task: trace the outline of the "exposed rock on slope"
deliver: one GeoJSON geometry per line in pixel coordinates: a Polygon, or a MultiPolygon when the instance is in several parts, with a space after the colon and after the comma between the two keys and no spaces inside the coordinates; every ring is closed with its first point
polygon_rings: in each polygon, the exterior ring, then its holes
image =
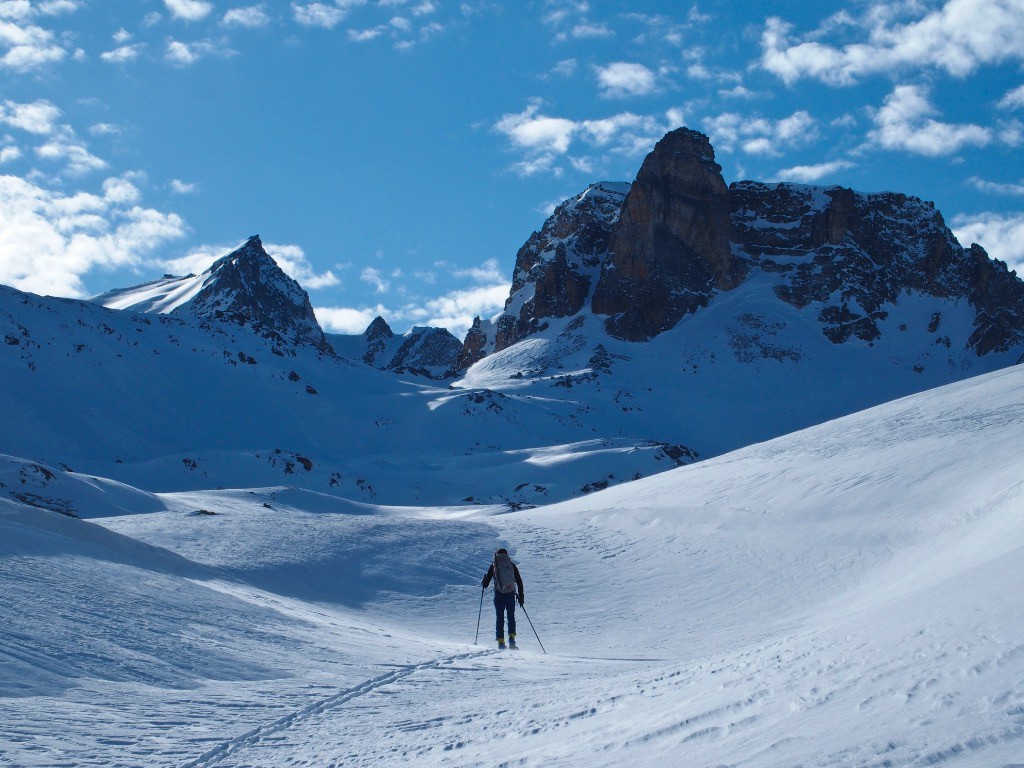
{"type": "Polygon", "coordinates": [[[564,202],[558,207],[539,232],[535,232],[518,252],[510,296],[495,328],[495,351],[503,349],[544,327],[543,319],[573,316],[585,306],[608,249],[613,227],[617,222],[629,185],[620,183],[601,182],[590,187],[577,197],[564,202]]]}
{"type": "Polygon", "coordinates": [[[464,345],[446,329],[431,327],[415,327],[403,336],[397,337],[383,317],[376,317],[363,334],[366,350],[362,357],[363,361],[379,369],[399,373],[409,373],[434,379],[448,378],[454,375],[457,360],[464,345]]]}
{"type": "Polygon", "coordinates": [[[625,183],[599,182],[558,206],[539,232],[534,232],[518,252],[511,290],[502,313],[493,321],[476,318],[464,341],[458,362],[458,370],[465,370],[488,354],[504,349],[545,328],[549,319],[573,316],[589,305],[590,296],[600,275],[602,262],[606,259],[611,238],[630,185],[625,183]]]}

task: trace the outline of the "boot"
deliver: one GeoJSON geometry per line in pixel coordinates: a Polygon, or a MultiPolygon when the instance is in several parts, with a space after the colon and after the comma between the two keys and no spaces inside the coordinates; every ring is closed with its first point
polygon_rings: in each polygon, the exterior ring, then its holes
{"type": "Polygon", "coordinates": [[[509,649],[518,649],[515,638],[516,638],[515,634],[509,634],[509,649]]]}
{"type": "Polygon", "coordinates": [[[498,650],[502,650],[506,649],[506,646],[504,637],[499,637],[497,638],[498,646],[498,650]]]}

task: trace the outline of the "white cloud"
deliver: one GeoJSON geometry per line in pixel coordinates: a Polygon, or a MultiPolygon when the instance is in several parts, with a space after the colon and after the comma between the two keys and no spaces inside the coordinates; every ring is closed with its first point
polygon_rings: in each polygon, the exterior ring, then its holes
{"type": "Polygon", "coordinates": [[[198,192],[198,185],[195,183],[187,183],[175,178],[171,180],[170,185],[171,191],[176,194],[183,195],[192,194],[198,192]]]}
{"type": "Polygon", "coordinates": [[[987,146],[993,139],[992,130],[973,124],[952,124],[939,122],[930,117],[938,112],[930,103],[927,90],[921,86],[902,85],[896,87],[886,99],[882,107],[872,114],[877,129],[869,133],[869,141],[888,150],[903,150],[922,155],[933,157],[955,153],[965,146],[987,146]]]}
{"type": "Polygon", "coordinates": [[[1006,93],[998,103],[998,107],[1002,109],[1011,110],[1024,107],[1024,85],[1022,85],[1006,93]]]}
{"type": "Polygon", "coordinates": [[[281,269],[298,282],[304,288],[308,290],[315,290],[340,285],[340,279],[329,270],[319,273],[314,270],[302,248],[293,244],[278,244],[270,243],[264,245],[265,250],[277,262],[281,269]]]}
{"type": "MultiPolygon", "coordinates": [[[[564,171],[557,162],[566,155],[576,140],[604,152],[632,157],[646,153],[668,131],[683,124],[683,115],[679,110],[671,109],[662,117],[625,112],[606,118],[578,121],[547,116],[540,113],[540,104],[535,102],[519,113],[508,113],[497,121],[494,129],[508,138],[514,148],[524,153],[523,159],[513,164],[512,169],[524,177],[548,172],[558,176],[564,171]]],[[[594,168],[593,158],[568,157],[568,162],[579,170],[590,173],[594,168]]]]}
{"type": "Polygon", "coordinates": [[[379,25],[369,29],[359,30],[349,29],[347,34],[350,41],[357,42],[365,42],[375,39],[385,33],[388,29],[387,25],[379,25]]]}
{"type": "Polygon", "coordinates": [[[0,18],[13,19],[23,21],[42,15],[50,16],[77,10],[83,3],[79,0],[43,0],[34,4],[28,0],[1,0],[0,5],[0,18]]]}
{"type": "Polygon", "coordinates": [[[109,63],[124,63],[136,59],[141,51],[143,44],[132,44],[130,45],[124,45],[110,51],[104,52],[100,54],[100,59],[109,63]]]}
{"type": "Polygon", "coordinates": [[[714,146],[723,151],[733,151],[737,145],[746,153],[773,156],[779,156],[784,150],[814,141],[818,137],[817,122],[807,111],[800,110],[785,118],[775,121],[758,116],[747,116],[731,112],[704,119],[703,124],[714,146]]]}
{"type": "Polygon", "coordinates": [[[298,23],[305,26],[318,27],[325,29],[332,29],[346,17],[351,8],[365,4],[365,0],[336,0],[333,4],[317,2],[302,4],[295,2],[291,4],[294,20],[298,23]]]}
{"type": "Polygon", "coordinates": [[[201,40],[188,43],[172,39],[168,41],[164,59],[175,66],[182,67],[191,65],[208,55],[232,56],[235,52],[229,48],[223,47],[209,40],[201,40]]]}
{"type": "Polygon", "coordinates": [[[393,314],[382,305],[371,308],[327,307],[315,307],[314,312],[320,325],[326,332],[331,333],[354,335],[363,333],[372,321],[379,316],[386,317],[393,314]]]}
{"type": "Polygon", "coordinates": [[[457,268],[452,270],[452,274],[456,277],[467,277],[478,283],[489,284],[498,284],[507,285],[507,282],[500,269],[497,260],[492,258],[485,261],[482,265],[461,269],[457,268]]]}
{"type": "Polygon", "coordinates": [[[549,74],[565,77],[570,77],[575,74],[577,67],[577,61],[574,57],[557,62],[556,64],[552,69],[549,74]]]}
{"type": "Polygon", "coordinates": [[[1010,268],[1020,272],[1024,267],[1024,214],[1020,213],[1009,214],[987,212],[975,215],[959,215],[954,217],[951,228],[961,244],[978,243],[987,251],[990,256],[1006,263],[1010,268]]]}
{"type": "Polygon", "coordinates": [[[231,26],[252,28],[265,27],[270,23],[270,18],[261,5],[255,5],[256,6],[243,7],[231,9],[226,12],[222,18],[221,23],[226,26],[231,26]]]}
{"type": "Polygon", "coordinates": [[[504,115],[496,124],[496,129],[510,139],[514,145],[532,152],[554,153],[561,154],[567,151],[578,125],[574,121],[563,118],[552,118],[539,114],[539,104],[531,104],[521,113],[504,115]]]}
{"type": "Polygon", "coordinates": [[[196,21],[204,18],[211,13],[213,9],[213,4],[204,0],[164,0],[165,5],[173,17],[189,21],[196,21]]]}
{"type": "Polygon", "coordinates": [[[44,188],[22,178],[0,175],[0,249],[5,255],[0,261],[0,282],[27,291],[62,296],[81,297],[85,295],[84,276],[94,269],[139,265],[144,256],[185,233],[185,226],[180,217],[139,206],[137,189],[128,177],[106,179],[103,195],[81,192],[70,195],[44,188]]]}
{"type": "Polygon", "coordinates": [[[57,107],[47,100],[38,100],[28,103],[18,103],[6,100],[0,104],[0,124],[4,124],[38,135],[45,135],[52,134],[56,129],[56,120],[61,116],[61,112],[57,107]]]}
{"type": "Polygon", "coordinates": [[[1001,183],[988,181],[975,176],[967,179],[967,184],[982,192],[1003,195],[1024,195],[1024,182],[1020,183],[1001,183]]]}
{"type": "Polygon", "coordinates": [[[599,85],[602,89],[601,96],[607,98],[619,98],[644,95],[651,93],[656,88],[656,76],[654,72],[642,64],[625,62],[615,62],[603,67],[596,67],[595,69],[599,85]]]}
{"type": "MultiPolygon", "coordinates": [[[[832,27],[857,28],[866,36],[862,41],[839,47],[808,39],[801,42],[791,40],[793,25],[777,17],[768,18],[762,36],[761,66],[790,84],[804,77],[814,78],[833,85],[850,85],[865,75],[882,74],[909,68],[936,68],[956,77],[965,77],[982,65],[1024,60],[1024,5],[1018,0],[951,0],[908,23],[899,23],[895,13],[886,10],[886,3],[873,3],[859,22],[846,13],[832,27]]],[[[929,6],[913,2],[895,10],[913,9],[919,13],[929,6]]],[[[825,28],[817,34],[828,34],[833,29],[825,28]]]]}
{"type": "Polygon", "coordinates": [[[98,123],[93,125],[88,129],[90,134],[94,136],[114,135],[120,133],[121,129],[117,126],[109,123],[98,123]]]}
{"type": "Polygon", "coordinates": [[[171,40],[168,43],[165,55],[165,59],[176,66],[187,66],[193,64],[201,58],[201,54],[194,51],[192,46],[181,41],[171,40]]]}
{"type": "Polygon", "coordinates": [[[115,43],[124,44],[132,39],[133,35],[124,28],[122,27],[117,30],[112,36],[115,43]]]}
{"type": "Polygon", "coordinates": [[[476,316],[489,317],[498,313],[503,307],[509,293],[510,282],[453,291],[446,295],[429,300],[421,307],[407,309],[407,317],[421,324],[446,328],[459,338],[463,337],[476,316]]]}
{"type": "Polygon", "coordinates": [[[104,199],[109,203],[116,205],[126,205],[138,203],[141,198],[141,192],[128,175],[123,177],[114,177],[106,179],[103,183],[104,199]]]}
{"type": "Polygon", "coordinates": [[[55,15],[67,12],[72,12],[83,6],[84,3],[79,0],[44,0],[38,3],[38,7],[41,13],[48,15],[55,15]]]}
{"type": "Polygon", "coordinates": [[[0,151],[0,164],[4,164],[10,162],[14,162],[22,157],[22,151],[16,146],[4,146],[0,151]]]}
{"type": "Polygon", "coordinates": [[[800,183],[814,183],[826,177],[832,176],[839,171],[850,169],[854,165],[851,161],[838,160],[814,165],[796,166],[781,170],[775,176],[780,181],[790,181],[800,183]]]}
{"type": "MultiPolygon", "coordinates": [[[[362,333],[375,317],[382,316],[394,327],[402,324],[444,327],[461,339],[471,325],[475,316],[491,317],[502,309],[509,292],[510,281],[503,276],[496,259],[489,259],[477,266],[458,268],[450,264],[440,263],[434,266],[444,269],[455,277],[471,280],[475,285],[450,291],[440,296],[428,297],[396,307],[387,308],[379,304],[373,307],[316,307],[315,312],[322,326],[329,332],[352,334],[362,333]]],[[[369,267],[363,270],[362,278],[372,283],[383,280],[380,270],[369,267]]],[[[425,275],[417,272],[416,276],[422,284],[434,284],[433,273],[425,275]]]]}
{"type": "Polygon", "coordinates": [[[719,90],[719,95],[724,98],[749,99],[755,98],[756,94],[752,91],[741,85],[738,85],[733,88],[726,90],[719,90]]]}
{"type": "Polygon", "coordinates": [[[31,71],[63,60],[67,55],[67,51],[57,43],[54,34],[50,31],[34,25],[7,21],[0,18],[0,51],[4,51],[0,58],[0,67],[23,73],[31,71]]]}
{"type": "MultiPolygon", "coordinates": [[[[615,33],[606,25],[602,23],[597,23],[583,22],[573,26],[572,30],[568,35],[575,39],[582,39],[605,38],[612,37],[615,33]]],[[[559,37],[565,40],[565,34],[559,37]]]]}
{"type": "Polygon", "coordinates": [[[40,159],[64,164],[63,172],[68,175],[75,176],[81,176],[93,171],[100,170],[107,167],[107,162],[94,155],[75,137],[74,132],[65,126],[47,142],[35,148],[35,153],[40,159]]]}
{"type": "Polygon", "coordinates": [[[384,279],[380,270],[371,267],[367,267],[362,270],[360,277],[361,280],[373,286],[376,293],[387,293],[390,289],[390,283],[384,279]]]}

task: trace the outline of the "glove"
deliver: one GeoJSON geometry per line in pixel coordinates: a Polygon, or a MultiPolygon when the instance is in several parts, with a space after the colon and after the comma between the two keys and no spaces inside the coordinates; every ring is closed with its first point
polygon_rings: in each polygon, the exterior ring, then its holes
{"type": "Polygon", "coordinates": [[[525,596],[524,595],[520,593],[517,597],[520,607],[524,607],[525,596]]]}
{"type": "Polygon", "coordinates": [[[486,579],[482,579],[481,584],[482,588],[485,589],[486,589],[487,583],[487,579],[485,578],[486,579]]]}

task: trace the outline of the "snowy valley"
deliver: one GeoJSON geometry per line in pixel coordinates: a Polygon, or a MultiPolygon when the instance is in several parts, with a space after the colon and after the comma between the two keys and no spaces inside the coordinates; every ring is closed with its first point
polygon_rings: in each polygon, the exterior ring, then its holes
{"type": "Polygon", "coordinates": [[[575,765],[798,766],[1024,767],[1023,559],[1024,283],[976,245],[961,248],[930,203],[893,193],[724,181],[706,137],[680,128],[658,143],[632,184],[601,182],[562,204],[520,250],[505,310],[475,323],[463,342],[437,327],[395,334],[382,317],[356,338],[323,333],[305,291],[272,261],[255,235],[199,276],[166,277],[83,301],[40,297],[0,285],[0,377],[5,404],[0,430],[0,622],[0,766],[575,765]],[[526,582],[517,653],[494,650],[492,606],[479,581],[497,547],[508,547],[526,582]]]}
{"type": "Polygon", "coordinates": [[[562,504],[509,513],[502,508],[388,507],[357,504],[287,487],[155,494],[5,458],[2,482],[64,500],[90,519],[77,520],[6,499],[0,501],[4,590],[3,765],[78,765],[620,765],[640,759],[662,765],[815,766],[888,765],[1017,766],[1024,747],[1024,646],[1020,637],[1023,528],[1021,520],[1024,378],[1018,367],[918,395],[772,441],[562,504]],[[493,651],[486,608],[479,645],[473,643],[481,575],[496,545],[507,544],[525,575],[527,611],[548,653],[542,653],[521,614],[520,653],[493,651]]]}

